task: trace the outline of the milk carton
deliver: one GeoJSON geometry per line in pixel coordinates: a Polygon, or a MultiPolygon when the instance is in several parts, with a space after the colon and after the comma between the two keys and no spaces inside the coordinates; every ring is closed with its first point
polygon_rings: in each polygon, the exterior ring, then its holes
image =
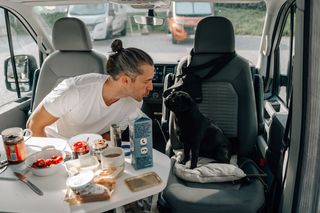
{"type": "Polygon", "coordinates": [[[131,152],[131,163],[135,170],[153,166],[153,152],[152,147],[153,149],[152,134],[152,120],[140,110],[139,110],[134,113],[130,115],[129,122],[129,133],[131,152]]]}

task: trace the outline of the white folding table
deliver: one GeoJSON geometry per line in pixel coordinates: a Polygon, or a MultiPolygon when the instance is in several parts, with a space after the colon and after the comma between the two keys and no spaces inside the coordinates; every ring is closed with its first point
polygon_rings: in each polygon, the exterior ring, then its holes
{"type": "MultiPolygon", "coordinates": [[[[170,169],[170,159],[166,155],[161,153],[156,150],[153,150],[153,167],[139,170],[133,169],[130,162],[131,161],[130,157],[126,157],[125,161],[125,170],[123,175],[117,179],[115,190],[109,200],[105,201],[91,202],[78,205],[70,205],[64,201],[66,186],[67,172],[63,169],[54,175],[45,177],[39,177],[31,174],[31,172],[27,173],[29,180],[37,186],[44,192],[44,196],[39,196],[23,183],[17,180],[7,180],[1,179],[1,177],[14,178],[13,171],[22,165],[10,165],[7,170],[0,175],[0,212],[62,212],[74,212],[78,213],[83,212],[101,212],[120,207],[127,204],[159,193],[166,187],[170,169]],[[124,179],[130,177],[142,174],[151,171],[156,172],[162,180],[161,184],[152,187],[138,192],[131,192],[124,182],[124,179]]],[[[32,149],[33,151],[40,150],[42,146],[53,145],[57,149],[71,151],[65,140],[53,138],[31,137],[26,143],[29,150],[32,149]]],[[[1,160],[5,155],[3,145],[0,136],[0,142],[1,160]]]]}

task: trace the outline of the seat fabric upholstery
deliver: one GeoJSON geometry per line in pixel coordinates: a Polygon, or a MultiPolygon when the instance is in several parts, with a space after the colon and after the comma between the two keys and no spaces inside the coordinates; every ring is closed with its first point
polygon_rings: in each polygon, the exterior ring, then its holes
{"type": "Polygon", "coordinates": [[[45,59],[41,68],[33,102],[33,111],[47,94],[58,84],[62,81],[67,78],[89,73],[106,73],[105,62],[106,64],[106,57],[92,49],[92,42],[88,30],[83,22],[76,18],[65,17],[56,21],[53,28],[52,37],[53,43],[56,50],[45,59]]]}
{"type": "MultiPolygon", "coordinates": [[[[237,155],[240,162],[251,158],[257,138],[257,118],[253,84],[248,61],[238,55],[209,80],[202,82],[203,101],[198,105],[201,112],[206,116],[211,119],[223,130],[225,135],[231,139],[237,155]]],[[[159,198],[159,204],[168,207],[174,212],[252,212],[256,212],[264,205],[264,188],[262,183],[257,179],[247,183],[238,184],[228,183],[193,183],[181,180],[171,170],[167,186],[159,198]]],[[[222,17],[207,17],[199,22],[196,32],[192,57],[186,57],[179,63],[176,76],[180,74],[182,64],[186,62],[190,65],[196,65],[203,64],[226,53],[234,52],[234,36],[233,27],[230,21],[222,17]]],[[[172,113],[169,119],[169,128],[170,138],[169,142],[173,149],[178,149],[182,147],[176,136],[172,113]]],[[[257,170],[250,162],[242,168],[246,174],[258,174],[257,170]]],[[[197,75],[204,76],[209,70],[207,69],[197,71],[197,75]]]]}

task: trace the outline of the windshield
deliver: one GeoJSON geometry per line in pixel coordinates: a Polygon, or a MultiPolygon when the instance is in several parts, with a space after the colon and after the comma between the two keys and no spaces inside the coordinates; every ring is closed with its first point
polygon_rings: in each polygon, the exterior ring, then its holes
{"type": "Polygon", "coordinates": [[[177,2],[176,5],[175,9],[177,17],[178,16],[205,16],[212,15],[212,11],[211,4],[207,2],[177,2]]]}
{"type": "Polygon", "coordinates": [[[73,5],[69,7],[69,14],[74,15],[97,15],[104,14],[106,11],[106,5],[104,4],[88,4],[84,5],[73,5]]]}
{"type": "MultiPolygon", "coordinates": [[[[109,3],[110,8],[113,8],[115,15],[112,19],[92,16],[93,12],[102,11],[105,9],[104,4],[72,5],[65,5],[65,8],[57,7],[55,11],[51,7],[50,12],[46,12],[46,7],[41,6],[42,9],[34,9],[35,13],[39,16],[43,25],[43,29],[47,31],[47,35],[51,38],[52,28],[55,21],[61,17],[72,16],[79,18],[85,23],[90,33],[93,43],[94,49],[104,54],[111,52],[111,42],[117,38],[122,40],[124,47],[136,47],[142,49],[151,55],[156,63],[177,63],[181,58],[190,53],[193,46],[194,37],[196,25],[204,16],[199,17],[195,20],[188,20],[189,16],[175,21],[167,17],[170,8],[156,9],[157,17],[164,18],[164,24],[161,26],[150,26],[135,24],[133,15],[145,15],[148,10],[134,9],[128,5],[121,5],[113,3],[109,3]],[[82,14],[81,16],[71,15],[75,13],[82,14]]],[[[215,16],[222,16],[228,18],[233,23],[235,34],[235,45],[237,53],[247,59],[255,66],[258,60],[261,35],[266,12],[265,3],[236,4],[199,2],[194,3],[186,2],[179,2],[175,4],[179,13],[189,14],[193,13],[207,15],[213,11],[215,16]]]]}

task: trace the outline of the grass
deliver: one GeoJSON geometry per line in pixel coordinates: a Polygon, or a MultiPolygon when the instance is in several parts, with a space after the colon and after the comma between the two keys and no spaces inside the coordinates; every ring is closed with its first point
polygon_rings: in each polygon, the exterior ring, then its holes
{"type": "Polygon", "coordinates": [[[237,35],[261,35],[262,32],[265,15],[265,11],[257,10],[252,10],[237,8],[228,8],[219,6],[215,6],[215,15],[218,16],[222,16],[228,18],[233,24],[236,36],[237,35]]]}

